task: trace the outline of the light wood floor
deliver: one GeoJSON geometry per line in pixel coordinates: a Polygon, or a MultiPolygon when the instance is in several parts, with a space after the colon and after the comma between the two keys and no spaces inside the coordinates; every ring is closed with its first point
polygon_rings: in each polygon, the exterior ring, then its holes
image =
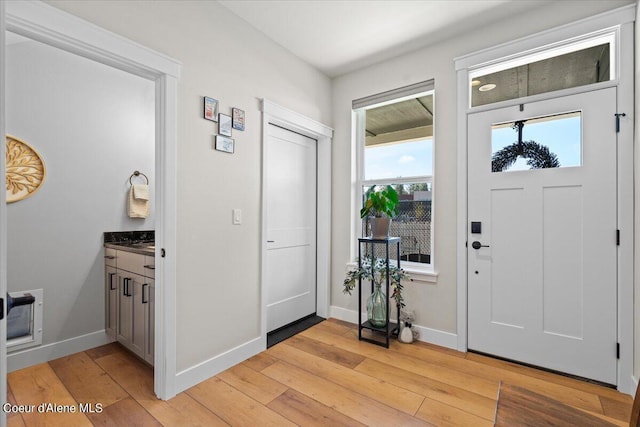
{"type": "Polygon", "coordinates": [[[9,396],[12,403],[37,405],[44,402],[66,405],[81,403],[103,404],[102,413],[85,414],[58,413],[9,415],[9,426],[217,426],[368,425],[391,426],[419,425],[466,426],[492,426],[499,382],[522,386],[623,426],[628,422],[632,399],[614,390],[473,354],[465,354],[422,343],[407,345],[394,342],[390,350],[357,340],[357,327],[335,320],[328,320],[166,401],[157,400],[153,395],[153,371],[117,344],[111,344],[8,374],[9,396]]]}

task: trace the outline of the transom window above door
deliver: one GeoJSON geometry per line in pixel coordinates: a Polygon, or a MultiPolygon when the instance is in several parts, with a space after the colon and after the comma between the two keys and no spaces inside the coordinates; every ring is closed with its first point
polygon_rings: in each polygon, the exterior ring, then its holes
{"type": "Polygon", "coordinates": [[[603,82],[616,79],[615,32],[610,32],[579,40],[560,43],[556,46],[546,46],[533,53],[525,53],[514,59],[507,59],[495,64],[479,68],[469,73],[470,106],[474,107],[541,94],[603,82]]]}

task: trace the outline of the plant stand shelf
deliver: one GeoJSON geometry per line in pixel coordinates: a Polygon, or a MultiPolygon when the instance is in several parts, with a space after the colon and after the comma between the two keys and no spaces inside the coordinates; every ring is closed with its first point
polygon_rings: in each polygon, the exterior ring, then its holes
{"type": "MultiPolygon", "coordinates": [[[[362,322],[363,279],[359,279],[358,284],[358,317],[359,321],[358,336],[359,340],[369,342],[389,349],[390,336],[397,336],[399,332],[400,319],[400,308],[396,303],[397,313],[396,323],[390,322],[390,306],[391,300],[389,292],[390,290],[389,263],[392,255],[391,250],[395,249],[395,260],[399,269],[401,252],[400,247],[401,237],[389,237],[385,239],[376,239],[368,237],[366,238],[359,238],[358,253],[358,259],[359,267],[362,267],[362,256],[370,256],[373,263],[376,258],[375,248],[380,246],[384,247],[387,272],[385,284],[386,308],[386,327],[377,327],[372,325],[369,320],[362,322]],[[364,336],[362,333],[363,329],[372,332],[370,337],[364,336]]],[[[370,280],[372,294],[374,290],[374,281],[370,280]]]]}

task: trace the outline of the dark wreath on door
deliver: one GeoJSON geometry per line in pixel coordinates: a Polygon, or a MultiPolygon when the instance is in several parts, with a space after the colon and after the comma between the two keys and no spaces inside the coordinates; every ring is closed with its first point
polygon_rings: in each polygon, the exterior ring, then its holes
{"type": "Polygon", "coordinates": [[[556,168],[561,166],[556,154],[550,151],[548,147],[534,141],[523,141],[522,133],[525,121],[516,121],[512,127],[517,132],[518,140],[513,144],[509,145],[494,153],[492,157],[492,172],[502,172],[509,169],[515,163],[519,157],[526,159],[526,163],[532,169],[556,168]]]}

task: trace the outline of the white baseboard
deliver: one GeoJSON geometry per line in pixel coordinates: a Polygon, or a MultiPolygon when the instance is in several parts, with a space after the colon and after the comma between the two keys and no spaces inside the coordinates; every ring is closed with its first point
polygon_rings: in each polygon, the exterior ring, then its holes
{"type": "Polygon", "coordinates": [[[39,346],[7,354],[7,371],[10,372],[27,367],[46,362],[75,353],[84,351],[114,341],[106,334],[105,329],[54,343],[39,346]]]}
{"type": "MultiPolygon", "coordinates": [[[[419,334],[418,340],[429,343],[452,349],[457,350],[457,334],[438,330],[414,324],[413,326],[418,330],[419,334]]],[[[337,319],[351,323],[357,324],[358,320],[358,312],[354,310],[350,310],[335,306],[330,306],[330,316],[337,319]]],[[[362,320],[365,320],[366,316],[365,313],[362,320]]]]}
{"type": "Polygon", "coordinates": [[[266,348],[266,338],[259,337],[248,342],[194,366],[177,373],[175,384],[177,394],[201,382],[206,380],[231,367],[265,350],[266,348]]]}

